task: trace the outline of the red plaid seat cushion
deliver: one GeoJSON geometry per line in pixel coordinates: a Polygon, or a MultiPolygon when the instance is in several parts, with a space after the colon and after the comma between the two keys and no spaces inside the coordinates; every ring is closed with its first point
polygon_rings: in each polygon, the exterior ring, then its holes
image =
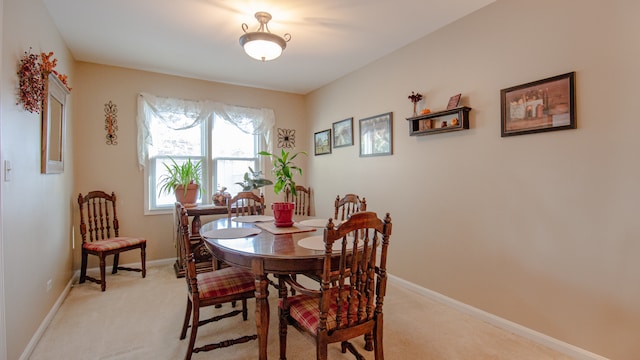
{"type": "MultiPolygon", "coordinates": [[[[320,311],[319,298],[306,295],[297,295],[286,299],[288,300],[290,316],[299,324],[313,334],[317,334],[317,330],[319,322],[320,311]]],[[[327,319],[327,331],[336,328],[336,315],[337,305],[335,301],[331,303],[327,319]]],[[[347,321],[346,302],[342,314],[342,326],[346,325],[347,321]]],[[[338,288],[330,288],[330,297],[337,300],[337,294],[338,288]]],[[[356,321],[356,311],[352,309],[351,316],[352,320],[356,321]]],[[[282,307],[282,300],[279,300],[279,307],[282,307]]],[[[348,291],[351,289],[347,288],[342,291],[348,291]]]]}
{"type": "Polygon", "coordinates": [[[242,269],[232,267],[229,267],[218,270],[197,274],[197,278],[199,294],[200,299],[225,296],[229,295],[238,294],[249,291],[255,291],[255,279],[252,273],[242,269]]]}
{"type": "Polygon", "coordinates": [[[83,248],[88,250],[97,251],[107,251],[126,247],[139,244],[146,243],[146,239],[142,238],[130,237],[116,237],[92,242],[88,242],[83,244],[83,248]]]}

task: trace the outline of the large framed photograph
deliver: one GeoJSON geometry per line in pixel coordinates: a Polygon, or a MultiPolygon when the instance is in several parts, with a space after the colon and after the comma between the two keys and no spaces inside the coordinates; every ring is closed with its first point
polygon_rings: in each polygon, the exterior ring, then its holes
{"type": "Polygon", "coordinates": [[[332,126],[333,130],[333,147],[336,148],[348,146],[353,146],[353,117],[336,122],[334,122],[332,126]]]}
{"type": "Polygon", "coordinates": [[[560,75],[500,90],[501,98],[501,137],[576,128],[575,103],[575,72],[560,75]]]}
{"type": "Polygon", "coordinates": [[[327,129],[322,131],[314,133],[314,143],[315,155],[331,154],[331,129],[327,129]]]}
{"type": "Polygon", "coordinates": [[[387,113],[359,120],[360,136],[360,157],[392,155],[392,112],[387,113]]]}

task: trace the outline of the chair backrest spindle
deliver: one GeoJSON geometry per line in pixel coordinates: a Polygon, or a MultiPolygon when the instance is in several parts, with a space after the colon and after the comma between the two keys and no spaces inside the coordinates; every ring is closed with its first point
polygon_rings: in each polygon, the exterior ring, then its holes
{"type": "Polygon", "coordinates": [[[257,195],[252,192],[239,192],[238,194],[228,201],[228,216],[231,217],[233,213],[237,216],[258,215],[264,215],[264,195],[257,195]]]}
{"type": "Polygon", "coordinates": [[[294,196],[290,193],[289,188],[286,188],[285,195],[285,202],[294,202],[295,204],[294,215],[311,216],[311,206],[312,192],[311,187],[305,187],[300,185],[296,185],[296,196],[294,196]]]}
{"type": "Polygon", "coordinates": [[[91,191],[85,196],[79,195],[78,202],[81,215],[80,220],[80,228],[83,239],[83,242],[91,242],[108,239],[112,237],[112,230],[114,237],[119,237],[119,221],[117,215],[116,198],[115,193],[107,194],[102,191],[91,191]]]}
{"type": "Polygon", "coordinates": [[[339,195],[336,197],[335,204],[335,208],[334,219],[343,221],[349,218],[349,216],[355,213],[360,212],[366,211],[366,200],[363,196],[362,200],[358,195],[354,194],[347,194],[341,199],[339,195]]]}

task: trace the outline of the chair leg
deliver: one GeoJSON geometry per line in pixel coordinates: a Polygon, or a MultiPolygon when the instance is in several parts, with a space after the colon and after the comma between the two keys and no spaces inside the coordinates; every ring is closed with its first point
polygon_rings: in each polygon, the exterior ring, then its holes
{"type": "Polygon", "coordinates": [[[247,321],[248,317],[247,299],[242,299],[242,313],[243,321],[247,321]]]}
{"type": "Polygon", "coordinates": [[[145,278],[146,276],[146,244],[143,244],[141,247],[141,257],[142,273],[142,277],[145,278]]]}
{"type": "Polygon", "coordinates": [[[197,334],[199,319],[199,306],[193,306],[192,317],[191,327],[191,331],[186,357],[185,355],[185,360],[190,360],[192,356],[193,351],[197,334]]]}
{"type": "Polygon", "coordinates": [[[374,355],[375,353],[374,360],[384,360],[383,341],[383,325],[382,327],[383,322],[381,316],[377,320],[374,330],[374,334],[373,338],[374,344],[374,355]]]}
{"type": "Polygon", "coordinates": [[[112,270],[112,274],[116,274],[118,270],[119,258],[119,253],[115,253],[117,254],[114,254],[114,258],[112,270]]]}
{"type": "MultiPolygon", "coordinates": [[[[291,296],[295,296],[296,292],[296,291],[292,286],[290,290],[291,296]]],[[[292,274],[291,277],[294,281],[297,281],[297,274],[292,274]]]]}
{"type": "Polygon", "coordinates": [[[328,344],[324,343],[323,343],[317,339],[316,338],[317,343],[316,346],[317,360],[327,360],[328,354],[328,344]]]}
{"type": "Polygon", "coordinates": [[[286,348],[287,332],[288,320],[287,322],[288,315],[288,311],[285,309],[279,308],[279,342],[280,342],[279,346],[280,350],[280,360],[286,360],[286,348]]]}
{"type": "Polygon", "coordinates": [[[88,255],[86,252],[82,251],[81,262],[81,271],[80,276],[79,283],[83,283],[86,281],[86,277],[87,265],[88,255]]]}
{"type": "Polygon", "coordinates": [[[105,255],[102,253],[100,253],[99,258],[100,274],[101,284],[100,282],[101,287],[101,291],[105,292],[106,288],[106,266],[105,255]]]}
{"type": "Polygon", "coordinates": [[[192,306],[192,302],[190,298],[188,296],[187,298],[187,304],[185,316],[181,333],[180,337],[180,341],[181,340],[185,339],[188,327],[189,327],[189,321],[191,317],[192,306]]]}
{"type": "Polygon", "coordinates": [[[372,333],[368,333],[364,335],[364,339],[365,343],[364,349],[367,351],[372,351],[374,348],[373,340],[374,341],[373,335],[372,333]]]}

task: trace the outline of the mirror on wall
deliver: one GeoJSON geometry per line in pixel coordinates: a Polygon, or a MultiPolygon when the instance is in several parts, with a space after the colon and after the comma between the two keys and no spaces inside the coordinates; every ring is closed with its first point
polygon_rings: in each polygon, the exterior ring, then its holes
{"type": "Polygon", "coordinates": [[[53,74],[49,74],[45,85],[46,95],[43,101],[42,108],[42,134],[41,157],[41,172],[47,174],[58,173],[62,173],[64,169],[65,124],[66,103],[67,89],[57,77],[53,74]]]}

